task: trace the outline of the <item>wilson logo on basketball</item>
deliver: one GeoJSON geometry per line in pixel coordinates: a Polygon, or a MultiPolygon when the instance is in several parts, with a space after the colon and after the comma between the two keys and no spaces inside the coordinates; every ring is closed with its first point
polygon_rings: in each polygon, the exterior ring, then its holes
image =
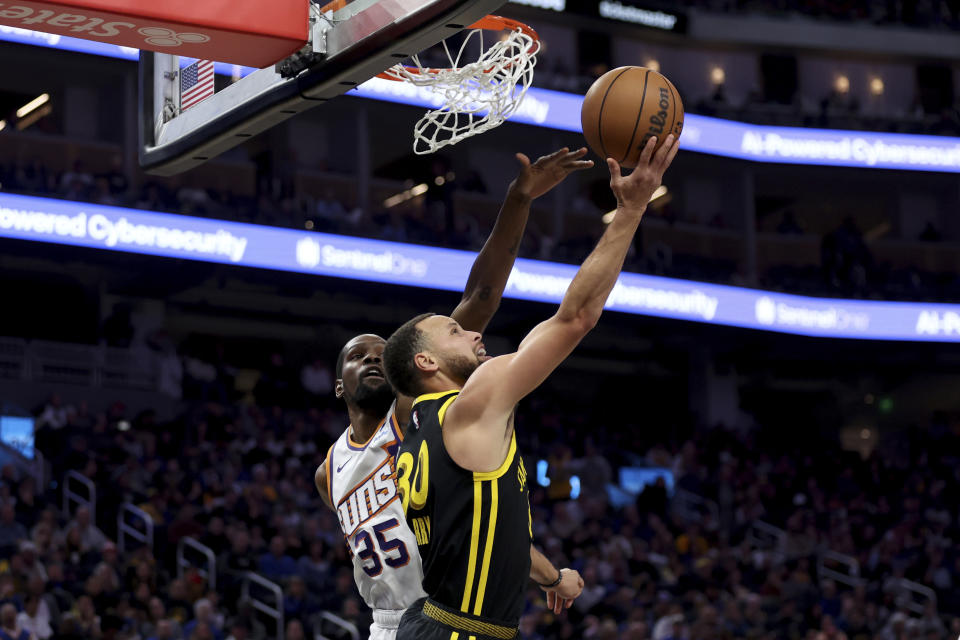
{"type": "Polygon", "coordinates": [[[669,90],[662,86],[659,90],[659,111],[650,117],[651,126],[649,132],[654,135],[658,135],[662,134],[667,117],[667,111],[670,105],[669,98],[669,90]]]}
{"type": "Polygon", "coordinates": [[[92,38],[112,38],[126,35],[133,30],[143,37],[145,46],[164,47],[177,47],[183,44],[196,44],[210,41],[210,36],[200,33],[183,32],[179,33],[169,28],[158,26],[142,26],[132,22],[122,21],[106,21],[100,18],[76,13],[63,13],[51,10],[40,10],[20,5],[6,5],[0,2],[0,19],[5,25],[17,22],[27,28],[45,30],[51,29],[79,34],[79,37],[92,38]]]}

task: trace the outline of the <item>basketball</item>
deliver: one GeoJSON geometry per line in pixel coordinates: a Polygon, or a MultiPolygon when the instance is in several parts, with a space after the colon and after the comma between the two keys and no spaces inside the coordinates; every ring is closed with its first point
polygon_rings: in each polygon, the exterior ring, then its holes
{"type": "Polygon", "coordinates": [[[581,110],[582,131],[591,149],[602,158],[613,157],[624,168],[636,167],[640,154],[650,136],[656,136],[658,149],[670,132],[679,137],[683,127],[684,111],[682,102],[675,87],[665,76],[649,68],[633,66],[626,66],[611,70],[597,79],[586,93],[581,110]]]}

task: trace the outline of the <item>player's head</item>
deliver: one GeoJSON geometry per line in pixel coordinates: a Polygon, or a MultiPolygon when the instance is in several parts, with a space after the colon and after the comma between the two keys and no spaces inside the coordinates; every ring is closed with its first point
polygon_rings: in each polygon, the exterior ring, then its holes
{"type": "Polygon", "coordinates": [[[335,393],[338,398],[343,398],[348,404],[363,410],[381,411],[385,414],[396,396],[386,379],[382,360],[385,342],[382,337],[371,334],[364,334],[355,337],[346,343],[339,354],[336,367],[336,379],[335,393]]]}
{"type": "Polygon", "coordinates": [[[434,379],[462,386],[477,367],[488,358],[479,333],[463,330],[453,318],[428,313],[416,317],[401,326],[388,340],[384,353],[384,358],[388,379],[398,392],[410,396],[415,396],[431,391],[430,380],[434,379]]]}

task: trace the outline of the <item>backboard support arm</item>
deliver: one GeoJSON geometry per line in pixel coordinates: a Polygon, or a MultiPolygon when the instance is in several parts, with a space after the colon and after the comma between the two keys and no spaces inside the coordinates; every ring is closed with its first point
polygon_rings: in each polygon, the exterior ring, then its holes
{"type": "Polygon", "coordinates": [[[186,171],[276,125],[346,92],[398,62],[430,47],[499,8],[506,0],[381,0],[367,9],[329,29],[311,31],[315,37],[324,37],[324,43],[310,43],[314,51],[324,51],[320,60],[292,78],[283,78],[274,67],[258,70],[170,120],[164,116],[170,107],[170,89],[179,100],[178,84],[168,84],[166,90],[158,76],[178,70],[177,57],[142,51],[139,71],[141,124],[140,163],[149,174],[168,176],[186,171]]]}

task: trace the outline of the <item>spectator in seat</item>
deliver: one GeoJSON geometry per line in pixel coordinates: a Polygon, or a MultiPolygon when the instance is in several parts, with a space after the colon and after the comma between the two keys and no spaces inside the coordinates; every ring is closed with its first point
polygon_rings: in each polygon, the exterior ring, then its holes
{"type": "Polygon", "coordinates": [[[25,575],[40,577],[44,582],[48,577],[47,572],[38,555],[38,548],[31,540],[22,540],[19,545],[20,556],[23,563],[23,570],[25,575]]]}
{"type": "Polygon", "coordinates": [[[12,604],[8,603],[0,607],[0,640],[33,640],[29,631],[21,627],[18,621],[17,608],[12,604]]]}
{"type": "Polygon", "coordinates": [[[213,629],[209,623],[199,623],[190,634],[184,637],[188,640],[218,640],[217,636],[213,633],[213,629]]]}
{"type": "Polygon", "coordinates": [[[68,425],[69,407],[63,405],[61,398],[58,394],[52,394],[46,405],[44,407],[37,421],[37,429],[48,427],[55,430],[61,429],[68,425]]]}
{"type": "Polygon", "coordinates": [[[215,614],[213,606],[209,600],[205,598],[201,598],[194,605],[194,619],[183,626],[184,638],[209,638],[213,640],[222,640],[223,635],[215,620],[215,614]]]}
{"type": "Polygon", "coordinates": [[[41,497],[36,495],[35,479],[28,476],[21,481],[17,489],[17,501],[15,506],[16,516],[17,520],[25,526],[29,528],[34,526],[46,506],[46,501],[41,497]]]}
{"type": "Polygon", "coordinates": [[[41,599],[34,595],[30,595],[25,599],[24,606],[24,610],[17,615],[17,625],[22,629],[30,633],[32,639],[41,640],[47,640],[53,636],[53,632],[49,620],[40,615],[38,610],[41,599]]]}
{"type": "Polygon", "coordinates": [[[320,357],[310,363],[304,366],[301,372],[301,384],[303,388],[308,394],[308,400],[311,404],[320,399],[324,399],[332,393],[333,389],[333,379],[329,368],[320,357]]]}
{"type": "Polygon", "coordinates": [[[68,525],[64,533],[69,537],[72,531],[77,530],[79,537],[78,542],[80,551],[84,553],[91,551],[101,551],[108,540],[101,530],[91,522],[91,516],[89,508],[85,506],[79,506],[73,519],[68,525]]]}
{"type": "Polygon", "coordinates": [[[28,533],[25,527],[20,523],[16,521],[15,515],[15,507],[11,504],[6,504],[0,507],[0,557],[10,557],[20,541],[28,539],[28,533]]]}
{"type": "Polygon", "coordinates": [[[304,631],[304,627],[300,620],[292,620],[287,624],[285,636],[286,640],[305,640],[306,636],[304,631]]]}
{"type": "Polygon", "coordinates": [[[230,626],[231,632],[229,636],[227,636],[226,640],[250,640],[251,636],[250,630],[244,622],[236,621],[230,626]]]}
{"type": "Polygon", "coordinates": [[[257,618],[257,613],[249,600],[240,600],[237,609],[237,615],[233,622],[234,631],[238,625],[242,626],[247,633],[250,640],[263,640],[267,637],[266,627],[257,618]]]}
{"type": "Polygon", "coordinates": [[[182,634],[176,630],[174,626],[175,622],[173,621],[165,619],[158,621],[153,634],[149,636],[142,636],[150,640],[178,640],[183,638],[182,634]]]}
{"type": "Polygon", "coordinates": [[[269,552],[262,555],[259,560],[260,572],[267,578],[274,581],[284,581],[297,573],[297,565],[292,557],[286,554],[286,544],[281,536],[275,536],[271,539],[269,552]]]}
{"type": "Polygon", "coordinates": [[[161,627],[166,626],[168,637],[181,638],[183,634],[180,623],[174,619],[167,617],[167,611],[164,603],[162,599],[158,597],[153,597],[148,601],[147,618],[140,626],[140,633],[142,637],[147,638],[155,636],[163,637],[161,634],[161,627]]]}
{"type": "Polygon", "coordinates": [[[315,539],[310,543],[309,554],[301,557],[298,563],[299,574],[306,582],[309,589],[314,593],[320,592],[328,587],[332,579],[331,567],[325,556],[325,549],[322,540],[315,539]]]}
{"type": "Polygon", "coordinates": [[[284,615],[288,619],[308,620],[311,615],[320,609],[317,602],[307,591],[305,581],[300,576],[294,576],[290,581],[289,587],[287,588],[284,599],[284,615]]]}
{"type": "Polygon", "coordinates": [[[81,637],[94,638],[100,638],[102,634],[101,629],[101,619],[96,610],[94,604],[93,599],[87,595],[83,595],[77,600],[74,615],[77,625],[77,632],[81,637]]]}

